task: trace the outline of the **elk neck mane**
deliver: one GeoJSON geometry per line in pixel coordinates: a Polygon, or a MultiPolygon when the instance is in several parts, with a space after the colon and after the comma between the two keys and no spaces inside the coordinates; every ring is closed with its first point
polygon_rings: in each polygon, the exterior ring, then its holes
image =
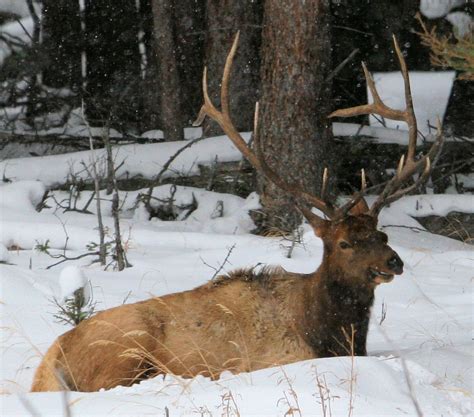
{"type": "Polygon", "coordinates": [[[323,262],[315,272],[308,274],[291,273],[278,266],[266,266],[257,270],[253,268],[237,269],[225,275],[221,275],[204,285],[210,289],[238,282],[242,282],[257,286],[263,291],[276,298],[284,304],[296,299],[301,303],[302,310],[301,323],[296,323],[305,329],[307,341],[317,356],[348,355],[350,347],[346,340],[354,331],[354,353],[361,355],[366,355],[366,341],[371,309],[374,299],[374,287],[366,285],[356,286],[346,284],[341,276],[342,272],[336,268],[330,268],[323,256],[323,262]],[[298,297],[294,292],[299,292],[302,297],[298,297]],[[292,292],[296,297],[291,297],[292,292]]]}
{"type": "Polygon", "coordinates": [[[253,283],[258,284],[263,288],[268,289],[274,287],[279,282],[286,281],[288,278],[302,276],[302,274],[292,273],[287,271],[279,266],[264,266],[258,269],[254,267],[248,268],[242,268],[234,270],[226,274],[220,275],[211,281],[206,285],[212,288],[230,284],[236,281],[241,281],[247,283],[253,283]]]}

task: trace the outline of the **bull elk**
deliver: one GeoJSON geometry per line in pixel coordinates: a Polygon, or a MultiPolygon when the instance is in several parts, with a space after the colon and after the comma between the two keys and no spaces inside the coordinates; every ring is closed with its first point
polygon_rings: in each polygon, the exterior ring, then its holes
{"type": "Polygon", "coordinates": [[[203,78],[204,104],[197,119],[198,124],[207,116],[216,121],[258,172],[294,197],[296,203],[316,234],[324,243],[323,261],[316,272],[308,274],[290,273],[280,268],[242,269],[220,277],[194,289],[103,311],[59,337],[46,353],[35,375],[32,391],[48,391],[63,390],[94,391],[119,385],[129,385],[158,374],[172,374],[188,377],[202,375],[217,379],[223,370],[239,373],[313,358],[352,354],[366,355],[366,340],[375,287],[379,284],[389,282],[403,271],[403,261],[387,243],[387,234],[377,230],[377,217],[383,206],[399,198],[422,183],[430,172],[430,162],[440,148],[442,138],[441,133],[427,154],[417,159],[415,155],[417,130],[406,63],[395,39],[395,47],[404,81],[406,110],[391,109],[382,102],[367,67],[363,66],[368,85],[373,97],[373,103],[335,111],[330,117],[346,117],[374,113],[387,118],[407,122],[409,129],[409,143],[406,157],[402,156],[395,174],[370,209],[364,200],[365,184],[342,206],[337,207],[322,197],[317,197],[282,179],[264,160],[257,136],[254,142],[255,152],[251,150],[233,125],[230,115],[228,91],[231,68],[238,41],[238,34],[225,63],[221,91],[222,111],[215,108],[208,95],[206,69],[203,78]],[[326,218],[313,214],[309,206],[319,209],[326,218]],[[415,182],[408,183],[415,173],[420,175],[415,182]]]}

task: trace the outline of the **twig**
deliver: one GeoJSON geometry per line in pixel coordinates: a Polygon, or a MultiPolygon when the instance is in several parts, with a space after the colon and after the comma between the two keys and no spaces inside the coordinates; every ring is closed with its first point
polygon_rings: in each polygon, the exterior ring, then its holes
{"type": "Polygon", "coordinates": [[[381,313],[381,317],[379,323],[379,325],[383,325],[381,324],[385,321],[387,312],[387,306],[384,301],[383,303],[382,301],[381,313]]]}
{"type": "Polygon", "coordinates": [[[331,80],[349,63],[355,56],[360,50],[357,48],[355,48],[337,67],[333,70],[325,80],[325,82],[329,82],[331,80]]]}
{"type": "Polygon", "coordinates": [[[82,212],[88,214],[93,214],[88,209],[89,206],[92,202],[95,196],[95,191],[93,191],[89,199],[85,205],[82,210],[79,210],[82,212]]]}
{"type": "Polygon", "coordinates": [[[96,196],[96,212],[98,220],[99,238],[100,239],[99,246],[99,258],[101,265],[106,265],[106,257],[105,234],[102,218],[100,199],[100,189],[99,178],[97,168],[97,161],[94,150],[93,141],[92,135],[90,126],[85,116],[84,105],[84,101],[82,101],[82,118],[88,130],[89,134],[89,142],[91,154],[92,161],[92,165],[94,184],[96,196]]]}
{"type": "Polygon", "coordinates": [[[107,121],[103,135],[103,140],[107,155],[107,194],[113,193],[112,200],[112,216],[114,221],[115,237],[115,253],[117,264],[117,269],[121,271],[126,268],[131,266],[128,261],[122,243],[120,228],[119,192],[115,174],[116,170],[114,168],[114,160],[112,152],[112,146],[110,142],[109,131],[109,124],[107,121]]]}
{"type": "Polygon", "coordinates": [[[62,263],[68,261],[81,259],[88,256],[100,255],[100,254],[99,250],[95,252],[89,252],[79,255],[76,257],[68,257],[64,255],[49,255],[53,258],[63,258],[58,262],[53,264],[46,267],[46,269],[49,269],[62,263]]]}
{"type": "Polygon", "coordinates": [[[124,298],[122,302],[122,304],[126,304],[126,302],[127,302],[129,298],[132,293],[132,290],[129,290],[129,292],[127,294],[124,298]]]}
{"type": "Polygon", "coordinates": [[[415,232],[424,232],[432,234],[430,231],[425,229],[413,226],[399,225],[383,225],[381,228],[383,229],[389,227],[399,228],[403,228],[411,230],[415,232]]]}
{"type": "Polygon", "coordinates": [[[288,406],[288,410],[285,412],[284,416],[292,416],[299,415],[299,417],[302,417],[301,407],[300,406],[298,396],[289,377],[284,368],[281,369],[283,376],[279,381],[279,384],[284,381],[289,386],[288,392],[293,399],[294,405],[291,404],[290,400],[287,395],[287,391],[282,394],[285,396],[278,401],[283,401],[288,406]]]}
{"type": "Polygon", "coordinates": [[[215,270],[215,272],[213,276],[212,276],[210,280],[212,281],[213,280],[217,277],[220,272],[228,262],[228,260],[232,252],[236,246],[236,244],[233,244],[229,249],[227,254],[224,260],[221,265],[217,268],[216,268],[211,265],[207,263],[201,258],[202,262],[207,266],[215,270]]]}
{"type": "MultiPolygon", "coordinates": [[[[349,386],[349,408],[348,417],[351,417],[353,412],[354,394],[355,372],[354,373],[355,365],[355,352],[354,348],[355,342],[355,335],[356,331],[352,322],[350,326],[351,328],[351,334],[349,335],[346,328],[342,327],[341,328],[343,334],[349,347],[345,349],[351,358],[351,366],[349,386]]],[[[341,343],[337,342],[343,347],[345,346],[341,343]]],[[[337,339],[334,340],[338,341],[337,339]]]]}
{"type": "MultiPolygon", "coordinates": [[[[21,27],[32,43],[34,42],[33,38],[21,21],[21,19],[19,18],[15,18],[16,21],[21,27]]],[[[22,41],[23,46],[26,46],[26,44],[22,41]]],[[[19,37],[18,39],[20,39],[19,37]]]]}
{"type": "Polygon", "coordinates": [[[52,214],[57,218],[61,225],[63,229],[65,236],[66,236],[64,245],[63,250],[63,255],[65,256],[67,249],[67,245],[69,240],[69,236],[67,232],[66,226],[65,224],[59,216],[55,213],[52,214]]]}
{"type": "Polygon", "coordinates": [[[293,230],[292,235],[289,240],[290,240],[291,244],[288,250],[286,258],[290,259],[296,246],[296,245],[302,243],[302,228],[298,226],[293,230]]]}
{"type": "Polygon", "coordinates": [[[325,375],[320,376],[317,371],[317,367],[314,367],[316,379],[316,384],[318,389],[319,395],[321,401],[320,403],[322,411],[323,417],[332,417],[331,402],[331,398],[329,394],[329,390],[325,376],[325,375]],[[327,400],[327,405],[326,403],[327,400]]]}
{"type": "Polygon", "coordinates": [[[221,396],[221,406],[223,409],[222,416],[225,417],[232,417],[230,416],[240,417],[240,413],[239,408],[231,391],[229,390],[221,396]]]}
{"type": "Polygon", "coordinates": [[[333,28],[341,29],[349,31],[366,35],[370,36],[374,36],[374,34],[370,32],[367,32],[352,28],[345,26],[337,25],[333,25],[333,28]]]}
{"type": "Polygon", "coordinates": [[[147,209],[150,209],[149,202],[151,198],[154,188],[153,184],[157,184],[160,182],[161,178],[175,159],[184,151],[205,138],[203,135],[202,137],[194,139],[190,141],[171,156],[156,176],[153,181],[151,186],[150,186],[146,196],[145,204],[147,205],[147,209]]]}

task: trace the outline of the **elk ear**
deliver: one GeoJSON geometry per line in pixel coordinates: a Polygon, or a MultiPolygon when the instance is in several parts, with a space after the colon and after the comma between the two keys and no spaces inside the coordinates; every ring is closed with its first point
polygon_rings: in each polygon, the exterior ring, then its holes
{"type": "Polygon", "coordinates": [[[309,223],[313,229],[316,236],[321,237],[323,236],[328,225],[330,222],[320,217],[315,214],[309,209],[305,207],[298,205],[298,208],[309,223]]]}
{"type": "Polygon", "coordinates": [[[369,213],[369,208],[367,203],[364,198],[361,198],[357,203],[357,204],[352,207],[349,212],[349,214],[355,216],[369,213]]]}

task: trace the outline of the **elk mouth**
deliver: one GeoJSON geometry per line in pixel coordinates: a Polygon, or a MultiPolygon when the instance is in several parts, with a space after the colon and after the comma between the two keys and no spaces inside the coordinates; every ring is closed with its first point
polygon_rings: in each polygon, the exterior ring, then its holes
{"type": "Polygon", "coordinates": [[[371,267],[368,271],[369,279],[376,284],[387,283],[392,281],[394,277],[393,273],[381,271],[371,267]]]}

